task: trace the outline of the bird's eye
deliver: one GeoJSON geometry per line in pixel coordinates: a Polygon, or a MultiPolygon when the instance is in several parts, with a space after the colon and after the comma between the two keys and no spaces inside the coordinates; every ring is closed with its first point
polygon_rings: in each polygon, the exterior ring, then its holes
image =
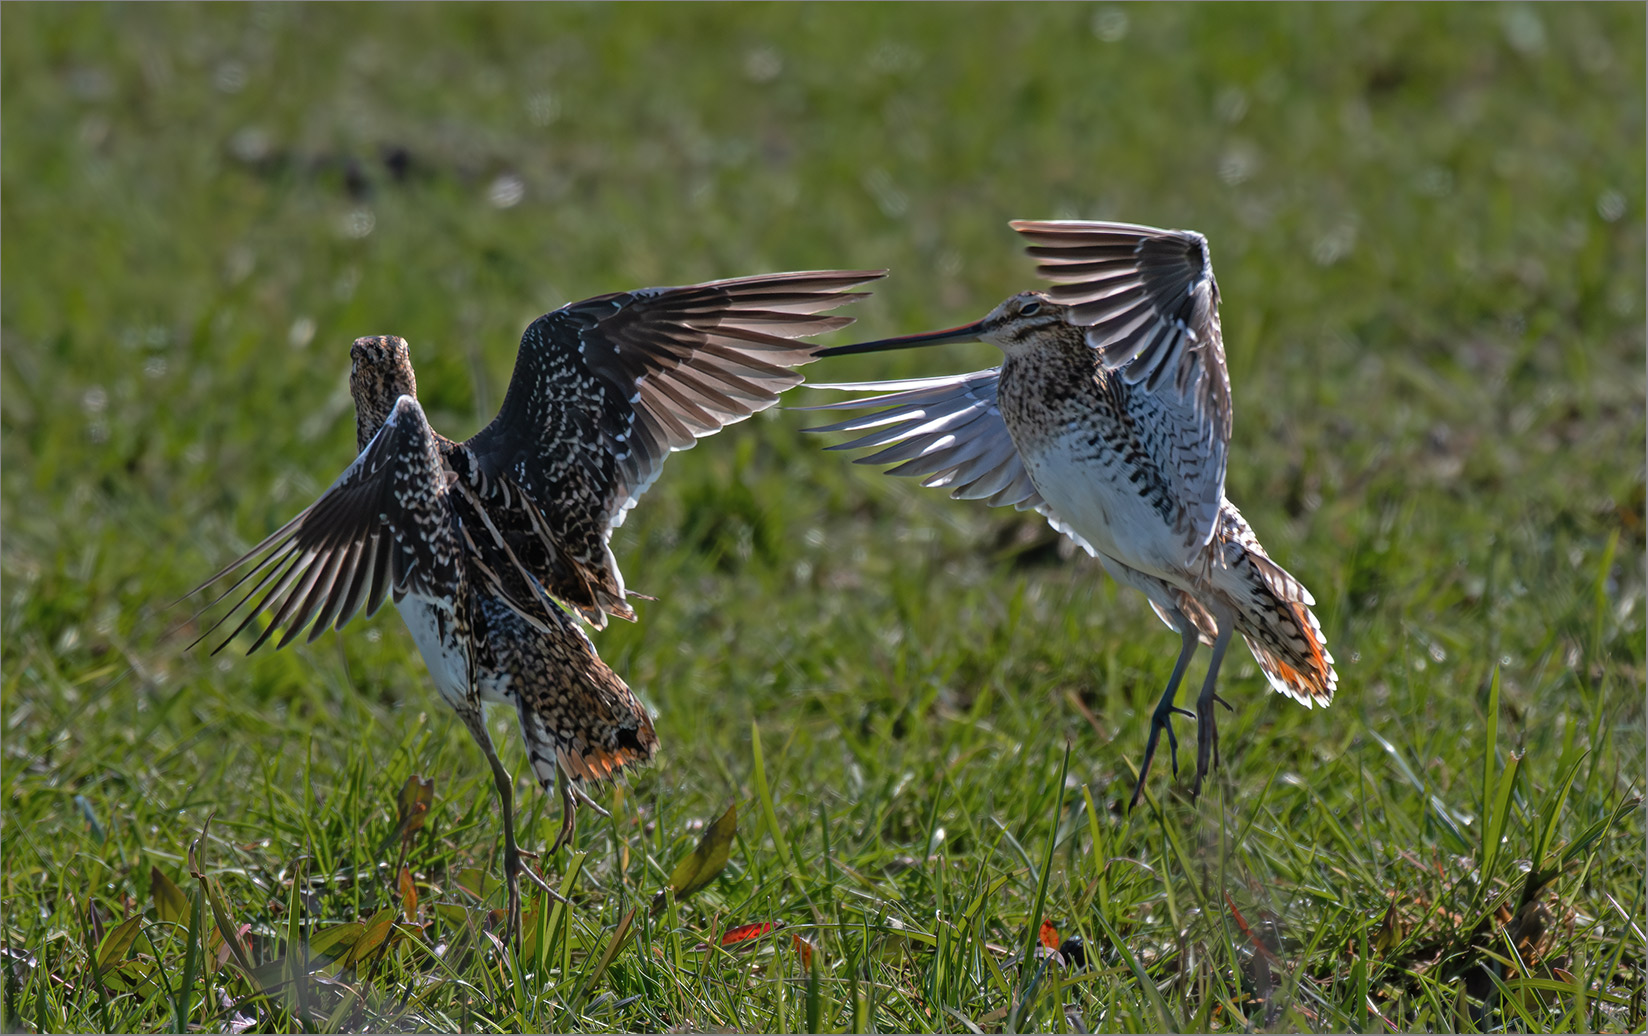
{"type": "Polygon", "coordinates": [[[1041,307],[1039,301],[1030,301],[1022,306],[1020,312],[1020,316],[1032,316],[1039,312],[1041,307]]]}

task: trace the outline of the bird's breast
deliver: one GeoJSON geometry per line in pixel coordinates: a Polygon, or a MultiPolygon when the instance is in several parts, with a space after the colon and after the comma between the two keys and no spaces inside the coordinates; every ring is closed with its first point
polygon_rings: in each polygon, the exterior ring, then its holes
{"type": "Polygon", "coordinates": [[[1018,446],[1027,470],[1038,491],[1055,513],[1099,552],[1130,567],[1177,583],[1185,570],[1186,552],[1183,538],[1163,511],[1161,486],[1156,485],[1155,471],[1101,424],[1072,418],[1061,428],[1048,428],[1018,446]]]}

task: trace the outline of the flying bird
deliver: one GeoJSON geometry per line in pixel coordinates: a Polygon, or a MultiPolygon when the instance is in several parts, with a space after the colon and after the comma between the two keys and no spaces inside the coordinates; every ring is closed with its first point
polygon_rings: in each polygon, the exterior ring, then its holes
{"type": "Polygon", "coordinates": [[[647,709],[604,662],[567,608],[598,629],[612,616],[634,620],[629,591],[609,545],[612,532],[655,480],[667,455],[769,406],[803,378],[793,369],[815,358],[814,348],[797,340],[844,327],[852,318],[823,313],[866,296],[852,288],[885,275],[883,270],[783,273],[602,295],[550,311],[526,328],[501,410],[483,430],[461,443],[433,431],[420,404],[407,342],[395,336],[360,337],[351,350],[358,456],[317,501],[190,594],[226,583],[201,612],[236,594],[239,598],[194,642],[198,644],[235,619],[214,654],[244,631],[256,632],[247,654],[268,643],[282,648],[306,632],[309,642],[392,597],[438,688],[486,755],[501,805],[511,936],[519,935],[519,872],[555,896],[537,872],[522,865],[514,833],[512,782],[487,733],[482,703],[501,702],[516,711],[532,770],[546,791],[556,781],[565,808],[553,852],[573,837],[579,798],[599,811],[580,786],[651,758],[659,744],[647,709]]]}
{"type": "Polygon", "coordinates": [[[1096,557],[1116,581],[1144,592],[1155,612],[1182,639],[1178,658],[1154,713],[1132,801],[1137,806],[1162,731],[1167,732],[1175,775],[1177,742],[1170,723],[1174,713],[1197,718],[1198,745],[1193,797],[1219,756],[1214,703],[1230,706],[1216,691],[1216,679],[1232,633],[1241,633],[1273,688],[1307,706],[1330,704],[1338,681],[1307,588],[1268,556],[1245,519],[1223,493],[1233,412],[1219,316],[1219,297],[1205,237],[1195,232],[1113,222],[1013,221],[1053,289],[1012,295],[978,322],[948,330],[823,349],[822,357],[980,340],[1000,347],[1004,362],[991,370],[914,380],[812,386],[876,394],[809,409],[881,409],[810,431],[864,433],[829,449],[880,448],[857,463],[897,463],[888,474],[918,477],[958,498],[1039,511],[1058,530],[1096,557]],[[1211,645],[1211,661],[1193,713],[1175,707],[1175,696],[1198,643],[1211,645]]]}

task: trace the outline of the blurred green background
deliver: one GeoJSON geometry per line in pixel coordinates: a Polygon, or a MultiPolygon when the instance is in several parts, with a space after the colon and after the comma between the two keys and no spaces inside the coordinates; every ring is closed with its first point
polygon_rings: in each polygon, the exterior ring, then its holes
{"type": "MultiPolygon", "coordinates": [[[[262,939],[304,839],[329,843],[340,866],[369,867],[408,774],[434,774],[438,797],[420,862],[434,895],[448,867],[487,859],[495,831],[483,763],[439,704],[400,620],[386,613],[302,649],[213,659],[182,651],[176,598],[315,498],[354,454],[346,347],[359,334],[406,336],[433,424],[455,438],[477,431],[500,402],[521,329],[540,312],[595,293],[784,269],[889,267],[842,341],[961,324],[1036,281],[1009,218],[1114,218],[1204,232],[1219,276],[1236,417],[1227,489],[1275,558],[1311,586],[1341,677],[1333,708],[1310,713],[1270,694],[1244,651],[1225,666],[1224,771],[1200,806],[1159,766],[1150,820],[1119,814],[1177,644],[1145,607],[1030,517],[948,499],[822,452],[804,414],[770,412],[678,456],[613,541],[630,586],[653,595],[638,623],[595,636],[603,656],[659,711],[660,763],[635,777],[619,819],[585,829],[588,940],[665,878],[701,820],[753,795],[751,723],[759,725],[775,805],[698,908],[748,921],[798,909],[780,861],[793,849],[831,969],[825,1023],[943,1028],[968,1023],[1064,1025],[1060,996],[1094,1024],[1138,986],[1124,964],[1038,1000],[992,987],[978,944],[1021,940],[1041,864],[1005,856],[993,831],[1065,848],[1048,903],[1066,927],[1103,942],[1093,911],[1126,936],[1187,1024],[1236,1025],[1249,996],[1265,1005],[1253,1024],[1329,1028],[1366,1021],[1320,988],[1278,1005],[1241,975],[1223,896],[1283,931],[1286,989],[1327,981],[1394,902],[1414,913],[1372,973],[1393,1025],[1434,1026],[1413,961],[1477,946],[1476,915],[1515,895],[1548,818],[1568,846],[1604,825],[1544,902],[1569,942],[1539,952],[1591,997],[1557,999],[1553,1024],[1641,1026],[1643,879],[1641,811],[1607,822],[1644,787],[1644,8],[1622,5],[9,5],[1,38],[0,556],[5,944],[36,955],[7,988],[7,1015],[62,1028],[160,1025],[174,1017],[133,993],[113,1016],[46,980],[87,959],[87,932],[149,905],[151,865],[183,881],[182,849],[216,809],[225,875],[262,939]],[[984,874],[1002,874],[996,930],[968,921],[976,980],[883,976],[833,924],[891,916],[936,933],[984,874]],[[1495,812],[1482,780],[1520,758],[1503,853],[1478,836],[1495,812]],[[1151,869],[1094,895],[1120,856],[1151,869]],[[895,992],[861,1016],[858,975],[895,992]],[[1070,797],[1050,790],[1070,739],[1070,797]]],[[[606,981],[652,992],[606,1014],[467,1013],[423,1002],[423,1023],[536,1026],[799,1025],[776,977],[747,994],[770,1015],[653,988],[644,953],[621,955],[606,981]]],[[[994,365],[991,348],[821,362],[811,380],[929,375],[994,365]]],[[[381,894],[359,884],[320,896],[314,918],[354,920],[381,894]]],[[[518,738],[499,717],[497,735],[518,768],[518,738]]],[[[790,408],[831,398],[799,388],[790,408]]]]}

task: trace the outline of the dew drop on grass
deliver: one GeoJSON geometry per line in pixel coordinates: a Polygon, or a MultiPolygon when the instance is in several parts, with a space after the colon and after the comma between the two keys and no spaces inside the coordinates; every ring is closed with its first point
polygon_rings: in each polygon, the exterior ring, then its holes
{"type": "Polygon", "coordinates": [[[1415,178],[1415,190],[1424,197],[1438,198],[1446,197],[1453,192],[1454,178],[1450,170],[1440,165],[1431,165],[1423,169],[1415,178]]]}
{"type": "Polygon", "coordinates": [[[1218,162],[1218,175],[1221,181],[1232,186],[1238,185],[1252,178],[1258,164],[1258,154],[1253,145],[1238,141],[1225,151],[1218,162]]]}
{"type": "Polygon", "coordinates": [[[259,163],[268,157],[272,148],[270,134],[260,126],[248,126],[236,131],[229,140],[228,147],[230,154],[237,160],[246,164],[259,163]]]}
{"type": "Polygon", "coordinates": [[[313,340],[316,330],[316,323],[311,317],[303,316],[294,321],[288,333],[288,344],[295,349],[302,349],[307,347],[313,340]]]}
{"type": "Polygon", "coordinates": [[[1529,4],[1505,8],[1502,18],[1502,27],[1508,44],[1516,51],[1526,56],[1534,56],[1544,52],[1546,45],[1546,30],[1539,15],[1529,4]]]}
{"type": "Polygon", "coordinates": [[[372,233],[375,226],[375,216],[371,210],[363,208],[354,210],[346,214],[342,221],[341,230],[346,237],[353,239],[363,239],[372,233]]]}
{"type": "Polygon", "coordinates": [[[525,185],[521,178],[514,174],[504,174],[495,179],[488,188],[488,201],[494,208],[507,209],[519,204],[524,197],[525,185]]]}
{"type": "Polygon", "coordinates": [[[220,63],[213,74],[213,85],[220,92],[228,94],[238,93],[246,87],[248,77],[245,66],[239,62],[231,60],[220,63]]]}
{"type": "Polygon", "coordinates": [[[744,61],[744,74],[752,83],[769,83],[776,79],[783,72],[783,57],[774,47],[764,45],[753,48],[746,53],[744,61]]]}
{"type": "Polygon", "coordinates": [[[541,91],[529,98],[527,104],[528,117],[534,126],[544,127],[554,123],[561,115],[561,102],[553,92],[541,91]]]}
{"type": "Polygon", "coordinates": [[[245,280],[255,270],[256,258],[252,250],[244,246],[235,246],[229,250],[224,259],[223,275],[228,284],[237,284],[245,280]]]}
{"type": "Polygon", "coordinates": [[[1247,94],[1239,87],[1232,85],[1221,88],[1215,100],[1215,112],[1222,121],[1232,125],[1240,122],[1248,111],[1249,103],[1247,94]]]}
{"type": "Polygon", "coordinates": [[[1313,249],[1313,257],[1320,266],[1330,266],[1338,262],[1350,254],[1356,242],[1357,232],[1355,225],[1349,222],[1344,222],[1330,230],[1318,239],[1313,249]]]}
{"type": "Polygon", "coordinates": [[[1127,13],[1119,7],[1107,7],[1096,12],[1092,19],[1092,30],[1095,36],[1103,42],[1114,43],[1125,39],[1129,30],[1129,19],[1127,13]]]}

